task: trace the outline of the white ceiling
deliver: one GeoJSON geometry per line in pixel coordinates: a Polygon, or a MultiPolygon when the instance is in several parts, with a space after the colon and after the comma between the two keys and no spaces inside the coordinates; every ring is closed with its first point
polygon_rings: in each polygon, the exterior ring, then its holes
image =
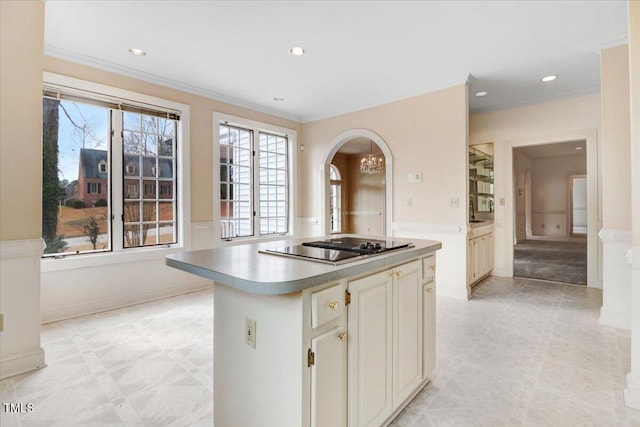
{"type": "Polygon", "coordinates": [[[476,113],[600,91],[600,49],[620,44],[627,41],[627,1],[383,1],[301,1],[293,2],[255,1],[46,1],[45,54],[55,56],[300,121],[308,121],[387,102],[470,81],[470,109],[476,113]],[[293,58],[287,51],[293,46],[305,47],[306,55],[293,58]],[[147,51],[146,57],[135,57],[127,52],[132,46],[147,51]],[[546,85],[540,82],[541,76],[557,74],[559,79],[546,85]],[[472,94],[483,89],[490,94],[480,99],[472,94]],[[273,100],[274,96],[286,99],[280,103],[273,100]]]}

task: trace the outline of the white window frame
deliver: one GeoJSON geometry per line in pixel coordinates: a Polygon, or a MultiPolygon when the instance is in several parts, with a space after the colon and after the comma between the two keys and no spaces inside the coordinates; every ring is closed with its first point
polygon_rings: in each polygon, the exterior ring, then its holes
{"type": "MultiPolygon", "coordinates": [[[[190,157],[190,106],[180,103],[135,92],[48,72],[43,72],[43,84],[63,88],[65,92],[74,92],[97,99],[104,99],[109,101],[120,100],[129,104],[149,108],[179,111],[180,115],[176,130],[179,142],[176,151],[177,159],[176,170],[178,200],[176,225],[178,234],[178,242],[173,244],[123,249],[123,222],[117,218],[121,213],[111,212],[116,218],[112,223],[113,249],[108,252],[92,252],[76,256],[58,256],[41,258],[41,272],[56,271],[162,258],[169,254],[189,250],[191,246],[190,179],[189,161],[190,157]]],[[[111,167],[111,174],[124,177],[122,161],[113,161],[111,167]]],[[[124,199],[123,186],[113,186],[110,197],[124,199]]],[[[113,147],[117,147],[121,137],[115,134],[113,147]]],[[[122,150],[114,149],[112,154],[115,158],[122,150]]]]}
{"type": "MultiPolygon", "coordinates": [[[[215,246],[223,246],[240,242],[255,241],[265,241],[282,239],[282,237],[295,235],[294,224],[294,215],[296,211],[297,193],[296,181],[297,173],[296,169],[297,159],[297,131],[292,129],[217,112],[213,112],[213,200],[214,228],[213,233],[215,246]],[[257,158],[257,143],[260,132],[278,135],[287,136],[288,141],[288,191],[289,195],[288,214],[288,232],[284,234],[275,234],[259,235],[259,215],[254,216],[254,232],[252,236],[240,237],[235,237],[223,240],[220,225],[220,192],[219,188],[220,172],[220,124],[239,127],[252,131],[254,148],[257,158]]],[[[257,204],[258,196],[258,172],[254,165],[253,193],[254,197],[254,209],[257,213],[259,208],[257,204]]]]}
{"type": "Polygon", "coordinates": [[[334,212],[331,212],[331,217],[335,218],[335,222],[337,225],[337,229],[331,229],[332,234],[343,233],[342,226],[342,179],[341,175],[340,170],[336,165],[330,163],[330,193],[329,191],[330,198],[333,198],[332,191],[331,189],[335,188],[337,194],[335,198],[335,202],[333,206],[330,205],[331,210],[336,212],[338,214],[334,216],[334,212]],[[337,179],[331,177],[331,171],[336,171],[337,179]]]}

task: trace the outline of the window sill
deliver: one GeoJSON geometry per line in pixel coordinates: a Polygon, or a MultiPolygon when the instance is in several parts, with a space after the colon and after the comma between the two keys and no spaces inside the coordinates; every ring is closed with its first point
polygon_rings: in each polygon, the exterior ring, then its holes
{"type": "Polygon", "coordinates": [[[232,246],[244,244],[253,244],[267,242],[289,239],[295,237],[291,234],[279,234],[277,235],[271,235],[260,237],[250,236],[252,237],[238,237],[227,240],[221,239],[216,247],[232,246]]]}
{"type": "Polygon", "coordinates": [[[60,259],[49,257],[41,259],[41,273],[105,266],[142,261],[163,259],[167,255],[184,251],[184,247],[180,246],[169,247],[147,248],[115,253],[111,252],[104,253],[73,255],[60,259]]]}

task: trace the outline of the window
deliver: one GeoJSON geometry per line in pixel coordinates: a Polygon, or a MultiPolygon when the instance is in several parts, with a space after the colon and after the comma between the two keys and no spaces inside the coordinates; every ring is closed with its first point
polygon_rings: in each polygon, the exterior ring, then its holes
{"type": "MultiPolygon", "coordinates": [[[[180,111],[165,107],[150,107],[154,103],[117,98],[92,90],[71,89],[68,84],[45,83],[43,102],[43,237],[46,243],[45,254],[62,255],[106,251],[118,252],[134,248],[179,244],[179,213],[182,207],[174,189],[179,185],[177,170],[183,132],[180,122],[180,111]]],[[[81,86],[95,86],[106,87],[51,74],[53,80],[76,81],[81,86]]],[[[109,88],[118,92],[155,101],[163,100],[109,88]]],[[[178,105],[167,100],[166,104],[178,105]]]]}
{"type": "Polygon", "coordinates": [[[342,185],[341,176],[339,170],[335,165],[331,164],[329,173],[330,181],[330,209],[331,231],[333,233],[338,233],[342,232],[341,216],[342,204],[342,196],[341,198],[342,185]]]}
{"type": "Polygon", "coordinates": [[[91,194],[100,194],[101,192],[101,183],[91,182],[92,183],[88,183],[88,193],[91,194]]]}
{"type": "Polygon", "coordinates": [[[219,191],[220,235],[221,239],[282,234],[290,233],[291,167],[290,148],[293,144],[291,136],[295,137],[295,131],[278,128],[264,124],[259,124],[236,118],[231,118],[238,123],[231,124],[227,120],[219,124],[218,140],[219,166],[220,178],[219,191]]]}

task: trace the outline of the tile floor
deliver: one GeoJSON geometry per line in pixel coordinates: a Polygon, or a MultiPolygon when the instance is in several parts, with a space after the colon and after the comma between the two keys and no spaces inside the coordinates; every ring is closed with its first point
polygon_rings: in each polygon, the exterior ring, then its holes
{"type": "MultiPolygon", "coordinates": [[[[602,292],[590,288],[524,279],[489,278],[475,287],[472,301],[438,297],[437,368],[433,380],[395,421],[394,426],[640,426],[640,412],[623,406],[624,377],[629,369],[630,333],[626,331],[597,325],[602,292]]],[[[48,367],[42,370],[0,381],[0,402],[34,403],[34,412],[19,415],[0,412],[0,426],[212,426],[213,346],[212,315],[213,290],[209,290],[44,326],[42,336],[48,367]]]]}
{"type": "Polygon", "coordinates": [[[630,331],[598,325],[598,320],[602,299],[601,291],[585,287],[518,278],[514,279],[490,277],[475,287],[472,300],[468,301],[439,297],[437,301],[437,366],[433,380],[395,421],[392,426],[607,426],[640,426],[640,412],[623,406],[623,395],[626,374],[630,366],[630,331]]]}
{"type": "Polygon", "coordinates": [[[42,331],[42,344],[48,368],[0,381],[0,402],[33,403],[33,412],[19,415],[5,412],[0,406],[0,423],[1,427],[60,426],[213,426],[213,289],[61,322],[44,325],[42,331]]]}

